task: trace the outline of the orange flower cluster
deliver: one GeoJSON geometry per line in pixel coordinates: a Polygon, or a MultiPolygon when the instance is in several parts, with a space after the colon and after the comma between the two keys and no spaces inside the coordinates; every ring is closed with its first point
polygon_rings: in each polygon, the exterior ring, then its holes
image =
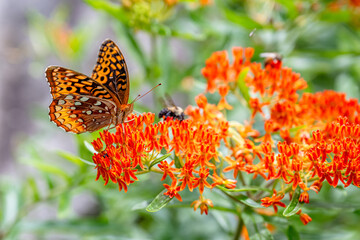
{"type": "Polygon", "coordinates": [[[172,185],[164,184],[164,186],[168,191],[164,194],[176,198],[181,201],[181,197],[178,192],[183,191],[186,187],[191,191],[198,187],[201,196],[205,187],[210,188],[223,184],[227,185],[227,180],[220,177],[216,174],[216,170],[215,161],[218,161],[217,150],[220,145],[220,141],[226,137],[228,126],[227,122],[220,122],[216,127],[212,127],[212,125],[190,119],[182,121],[170,119],[154,124],[154,113],[146,113],[138,116],[133,115],[129,117],[129,121],[123,124],[118,126],[115,133],[111,133],[107,131],[100,133],[101,138],[96,139],[91,143],[98,153],[94,154],[93,159],[97,169],[97,181],[101,175],[106,185],[109,180],[119,185],[119,190],[127,191],[128,185],[139,179],[136,176],[139,171],[149,171],[154,168],[152,165],[156,160],[154,156],[159,154],[163,150],[170,152],[174,151],[176,158],[172,162],[162,161],[158,164],[157,172],[161,172],[163,176],[161,180],[165,180],[167,176],[171,179],[172,185]],[[178,163],[176,168],[174,165],[175,160],[178,163]],[[212,180],[212,185],[207,181],[212,180]]]}
{"type": "MultiPolygon", "coordinates": [[[[261,199],[262,205],[266,207],[272,206],[276,213],[279,207],[287,207],[282,201],[286,194],[292,197],[295,190],[300,191],[297,201],[309,204],[309,190],[319,193],[325,180],[334,188],[341,182],[345,187],[352,185],[360,187],[360,106],[357,100],[346,98],[345,94],[327,90],[319,93],[305,93],[300,96],[299,92],[308,86],[298,73],[294,73],[290,68],[283,67],[280,59],[274,64],[268,64],[263,68],[260,63],[250,62],[255,50],[248,48],[237,47],[232,50],[234,61],[230,64],[226,51],[215,52],[211,55],[202,71],[207,81],[207,92],[213,93],[219,92],[221,99],[217,105],[211,104],[204,94],[199,94],[195,99],[197,106],[188,106],[185,111],[189,118],[183,121],[168,119],[158,123],[154,123],[154,114],[148,113],[138,116],[132,115],[126,123],[118,126],[115,133],[104,132],[100,133],[101,138],[97,139],[92,143],[97,152],[92,156],[98,171],[97,180],[101,175],[107,185],[109,180],[119,185],[119,189],[127,191],[128,185],[137,180],[137,174],[153,171],[162,174],[161,181],[168,179],[172,183],[163,185],[166,190],[165,195],[181,200],[180,192],[187,188],[191,191],[198,189],[200,193],[199,200],[193,201],[194,210],[200,208],[201,213],[208,213],[208,208],[213,206],[213,201],[204,197],[204,189],[222,185],[230,189],[236,188],[238,177],[244,185],[242,173],[252,174],[254,178],[260,177],[267,181],[281,180],[281,188],[273,189],[273,195],[261,199]],[[237,92],[237,79],[241,73],[246,73],[244,80],[254,95],[249,101],[249,106],[252,110],[251,121],[244,125],[234,121],[228,121],[221,110],[234,108],[224,100],[228,94],[237,92]],[[262,118],[264,126],[264,134],[253,128],[258,112],[262,118]],[[165,152],[174,152],[174,157],[169,160],[157,161],[157,155],[165,152]],[[234,179],[225,178],[226,172],[232,172],[234,179]],[[276,142],[276,135],[280,135],[284,141],[276,142]],[[220,153],[220,144],[225,151],[220,153]]],[[[310,223],[311,218],[300,210],[297,213],[304,224],[310,223]]]]}
{"type": "Polygon", "coordinates": [[[236,85],[236,82],[240,73],[243,69],[251,64],[250,61],[254,53],[254,49],[250,48],[234,47],[232,51],[234,60],[232,64],[230,64],[227,52],[225,51],[219,51],[212,54],[210,58],[206,60],[206,66],[202,70],[202,74],[207,80],[207,91],[211,93],[218,91],[221,97],[221,99],[218,105],[218,109],[232,109],[232,107],[227,103],[225,98],[228,93],[230,89],[234,89],[236,85]]]}
{"type": "MultiPolygon", "coordinates": [[[[273,206],[277,213],[277,206],[286,207],[281,201],[287,192],[292,193],[298,186],[302,191],[299,198],[299,202],[309,203],[309,190],[319,192],[324,181],[335,187],[341,182],[347,187],[351,184],[359,186],[360,170],[360,140],[360,105],[356,99],[347,99],[345,94],[329,90],[315,94],[305,93],[300,97],[298,91],[306,88],[308,84],[296,73],[290,69],[280,65],[267,64],[263,69],[260,63],[250,62],[253,52],[247,49],[249,53],[243,62],[242,54],[234,54],[234,64],[230,66],[226,52],[215,52],[207,61],[203,73],[208,82],[208,92],[220,91],[226,85],[229,89],[233,89],[238,75],[246,68],[250,69],[245,80],[250,89],[259,96],[250,99],[249,105],[253,110],[251,119],[253,120],[258,112],[263,117],[265,134],[261,137],[251,126],[239,127],[235,128],[244,141],[234,145],[226,145],[233,152],[224,159],[229,165],[224,168],[224,172],[233,171],[235,180],[242,171],[252,175],[255,179],[258,175],[267,180],[281,179],[284,184],[280,191],[274,190],[273,197],[266,197],[261,200],[264,207],[273,206]],[[273,134],[279,134],[286,141],[277,143],[277,149],[274,149],[273,134]],[[264,112],[266,107],[270,115],[266,120],[264,112]],[[260,142],[260,146],[253,143],[260,142]]],[[[298,212],[304,224],[312,220],[308,215],[298,212]]],[[[234,48],[233,52],[237,52],[239,48],[234,48]]]]}
{"type": "MultiPolygon", "coordinates": [[[[267,180],[276,179],[281,179],[286,184],[291,184],[293,191],[299,186],[303,191],[300,196],[300,202],[309,203],[309,199],[308,190],[319,192],[322,186],[322,182],[326,181],[335,188],[340,180],[346,187],[352,184],[359,187],[360,181],[360,124],[350,123],[346,118],[340,117],[330,124],[330,128],[323,132],[318,130],[314,132],[309,144],[304,144],[279,142],[277,146],[277,154],[273,151],[269,143],[261,145],[261,153],[259,163],[253,165],[253,157],[245,156],[238,156],[237,165],[242,167],[233,168],[234,172],[243,171],[250,173],[255,173],[254,177],[258,174],[267,180]]],[[[275,195],[271,198],[266,198],[262,200],[264,206],[275,205],[282,195],[275,195]]],[[[228,167],[229,171],[232,168],[228,167]]]]}

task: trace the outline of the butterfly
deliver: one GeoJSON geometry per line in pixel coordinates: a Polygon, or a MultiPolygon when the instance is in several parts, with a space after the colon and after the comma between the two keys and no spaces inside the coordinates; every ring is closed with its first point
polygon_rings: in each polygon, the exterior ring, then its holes
{"type": "Polygon", "coordinates": [[[173,119],[177,119],[181,121],[183,121],[185,118],[184,110],[180,107],[176,106],[174,102],[170,96],[168,95],[166,95],[166,99],[162,99],[163,104],[165,107],[159,112],[158,117],[161,118],[165,117],[165,119],[169,117],[172,117],[173,119]]]}
{"type": "Polygon", "coordinates": [[[50,87],[50,91],[53,99],[49,107],[49,112],[50,120],[67,132],[79,133],[88,132],[93,132],[107,126],[120,124],[125,122],[128,116],[133,110],[133,105],[140,95],[128,104],[129,94],[129,76],[127,66],[123,55],[120,50],[112,40],[107,39],[102,44],[99,51],[97,62],[90,77],[78,72],[63,67],[55,66],[51,66],[46,69],[45,74],[50,87]]]}

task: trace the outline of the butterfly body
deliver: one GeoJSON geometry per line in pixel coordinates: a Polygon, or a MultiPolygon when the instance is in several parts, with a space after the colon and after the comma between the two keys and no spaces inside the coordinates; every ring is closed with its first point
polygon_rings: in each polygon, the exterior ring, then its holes
{"type": "Polygon", "coordinates": [[[49,107],[49,111],[50,120],[66,131],[75,133],[92,132],[107,126],[120,124],[126,121],[127,117],[133,110],[133,103],[128,104],[129,94],[129,78],[126,63],[121,52],[112,40],[105,40],[102,44],[99,53],[98,59],[91,77],[85,75],[72,70],[57,66],[51,66],[46,69],[46,76],[51,90],[50,90],[53,100],[49,107]]]}

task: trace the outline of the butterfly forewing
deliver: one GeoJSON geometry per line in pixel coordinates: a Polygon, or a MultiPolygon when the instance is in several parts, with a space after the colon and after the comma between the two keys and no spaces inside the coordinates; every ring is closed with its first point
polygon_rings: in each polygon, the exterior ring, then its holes
{"type": "Polygon", "coordinates": [[[85,75],[72,70],[61,67],[55,66],[51,66],[46,69],[46,77],[48,80],[51,89],[51,93],[53,98],[54,99],[61,95],[73,94],[74,95],[83,95],[113,100],[114,94],[109,91],[106,87],[85,75]]]}
{"type": "Polygon", "coordinates": [[[101,46],[100,49],[97,62],[93,71],[92,78],[103,85],[116,95],[121,105],[122,104],[127,104],[129,96],[129,83],[127,66],[123,55],[119,49],[113,41],[109,40],[105,40],[101,46]]]}
{"type": "Polygon", "coordinates": [[[54,99],[50,105],[49,110],[50,108],[50,119],[66,131],[70,131],[76,133],[88,132],[92,132],[111,124],[112,117],[115,113],[115,106],[112,101],[94,97],[90,96],[67,94],[69,95],[61,95],[54,99]]]}

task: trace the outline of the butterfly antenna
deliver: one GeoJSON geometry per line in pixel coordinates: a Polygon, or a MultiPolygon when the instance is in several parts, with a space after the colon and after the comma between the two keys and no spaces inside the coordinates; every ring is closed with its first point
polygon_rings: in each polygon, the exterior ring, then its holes
{"type": "Polygon", "coordinates": [[[163,84],[160,83],[154,87],[144,94],[142,95],[139,94],[131,103],[131,104],[137,101],[152,91],[159,86],[163,84]]]}

